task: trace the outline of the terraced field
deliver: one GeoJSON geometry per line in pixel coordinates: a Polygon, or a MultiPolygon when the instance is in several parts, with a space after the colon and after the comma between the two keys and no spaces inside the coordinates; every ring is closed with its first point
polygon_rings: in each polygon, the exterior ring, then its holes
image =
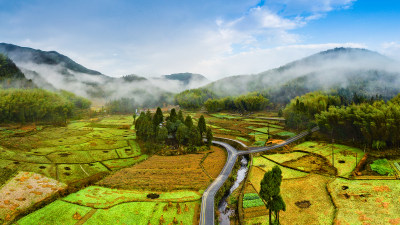
{"type": "Polygon", "coordinates": [[[165,224],[174,223],[174,218],[177,223],[188,224],[194,224],[197,220],[197,216],[201,195],[200,193],[191,191],[159,192],[152,192],[111,189],[96,186],[92,186],[78,192],[56,201],[49,205],[19,220],[17,224],[118,224],[158,224],[163,220],[165,224]]]}
{"type": "Polygon", "coordinates": [[[4,130],[0,130],[0,170],[15,171],[27,171],[39,173],[65,183],[69,183],[98,174],[120,169],[142,161],[148,157],[146,155],[142,155],[139,147],[135,141],[135,134],[131,127],[133,120],[130,116],[111,116],[100,119],[81,121],[75,121],[71,123],[66,127],[35,127],[28,130],[14,129],[4,130]]]}

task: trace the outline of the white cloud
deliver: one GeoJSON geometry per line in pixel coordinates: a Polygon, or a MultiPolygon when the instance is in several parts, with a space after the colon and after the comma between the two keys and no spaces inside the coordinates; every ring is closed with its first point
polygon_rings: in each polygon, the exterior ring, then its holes
{"type": "Polygon", "coordinates": [[[258,49],[224,57],[213,59],[200,61],[194,69],[200,73],[209,75],[215,79],[218,79],[229,75],[252,74],[261,72],[281,66],[292,61],[300,59],[324,50],[331,49],[337,47],[343,47],[366,48],[366,44],[354,43],[329,43],[325,44],[292,45],[276,47],[267,49],[258,49]]]}
{"type": "Polygon", "coordinates": [[[382,44],[381,45],[381,50],[380,50],[382,53],[383,54],[393,58],[394,59],[398,61],[400,61],[400,43],[391,41],[393,42],[386,42],[382,44]]]}

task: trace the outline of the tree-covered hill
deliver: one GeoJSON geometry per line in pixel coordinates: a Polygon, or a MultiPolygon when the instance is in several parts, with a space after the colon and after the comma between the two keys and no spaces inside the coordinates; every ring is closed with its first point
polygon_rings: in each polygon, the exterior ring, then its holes
{"type": "Polygon", "coordinates": [[[396,62],[378,53],[364,49],[348,48],[335,48],[292,62],[278,68],[270,70],[254,75],[244,75],[229,77],[214,82],[204,87],[205,88],[212,91],[219,96],[223,96],[238,95],[255,91],[268,91],[273,102],[288,103],[293,97],[301,95],[311,91],[337,89],[342,88],[347,89],[351,92],[359,92],[370,96],[380,95],[388,99],[396,94],[400,89],[400,68],[396,62]]]}
{"type": "Polygon", "coordinates": [[[13,60],[17,62],[30,63],[40,64],[53,65],[64,64],[65,68],[75,72],[91,74],[92,75],[101,75],[101,73],[87,68],[77,63],[68,57],[59,53],[55,51],[43,51],[26,47],[23,47],[11,44],[4,43],[0,43],[0,53],[6,54],[13,60]]]}
{"type": "Polygon", "coordinates": [[[5,88],[9,88],[13,87],[20,88],[26,88],[33,87],[35,86],[31,80],[26,79],[25,75],[20,70],[11,59],[2,54],[0,54],[0,87],[5,88]]]}

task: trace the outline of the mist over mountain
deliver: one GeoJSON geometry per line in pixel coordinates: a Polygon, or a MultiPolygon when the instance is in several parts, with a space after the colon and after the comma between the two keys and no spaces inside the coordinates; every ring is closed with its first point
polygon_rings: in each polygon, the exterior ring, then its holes
{"type": "Polygon", "coordinates": [[[6,56],[2,54],[0,54],[0,87],[3,88],[24,88],[35,87],[34,83],[30,80],[27,79],[24,74],[15,64],[11,59],[6,56]]]}
{"type": "Polygon", "coordinates": [[[155,104],[160,104],[165,102],[172,103],[172,98],[173,94],[191,88],[196,88],[205,84],[209,81],[201,75],[188,73],[176,74],[169,75],[153,78],[147,78],[132,74],[118,78],[108,76],[94,70],[89,69],[75,62],[66,56],[54,51],[46,51],[4,43],[0,43],[0,52],[6,55],[15,62],[18,67],[25,75],[27,79],[31,79],[39,87],[54,91],[55,90],[63,89],[88,98],[102,102],[120,98],[132,98],[140,105],[149,106],[155,104]]]}
{"type": "Polygon", "coordinates": [[[214,92],[219,96],[239,95],[255,91],[267,91],[272,101],[286,103],[291,99],[296,96],[302,95],[308,92],[318,90],[336,90],[361,93],[370,96],[380,95],[384,97],[391,97],[398,93],[400,89],[400,68],[397,62],[378,53],[364,49],[350,48],[337,48],[325,51],[313,55],[287,64],[278,68],[252,75],[241,75],[229,77],[219,80],[203,87],[214,92]]]}

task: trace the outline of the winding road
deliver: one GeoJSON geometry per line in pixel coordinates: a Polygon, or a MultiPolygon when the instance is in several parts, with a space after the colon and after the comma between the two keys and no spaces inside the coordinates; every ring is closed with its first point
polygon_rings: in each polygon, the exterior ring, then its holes
{"type": "Polygon", "coordinates": [[[298,140],[298,139],[302,138],[311,132],[319,131],[319,127],[315,127],[309,131],[304,131],[293,137],[288,139],[283,142],[279,144],[266,147],[251,147],[246,151],[239,151],[230,145],[224,142],[219,141],[215,141],[211,142],[215,145],[218,145],[226,149],[228,154],[227,160],[225,165],[223,169],[219,175],[206,190],[203,194],[202,198],[200,218],[200,225],[214,225],[214,219],[215,215],[214,204],[215,195],[228,178],[232,170],[238,156],[243,155],[271,150],[277,148],[284,146],[298,140]]]}

